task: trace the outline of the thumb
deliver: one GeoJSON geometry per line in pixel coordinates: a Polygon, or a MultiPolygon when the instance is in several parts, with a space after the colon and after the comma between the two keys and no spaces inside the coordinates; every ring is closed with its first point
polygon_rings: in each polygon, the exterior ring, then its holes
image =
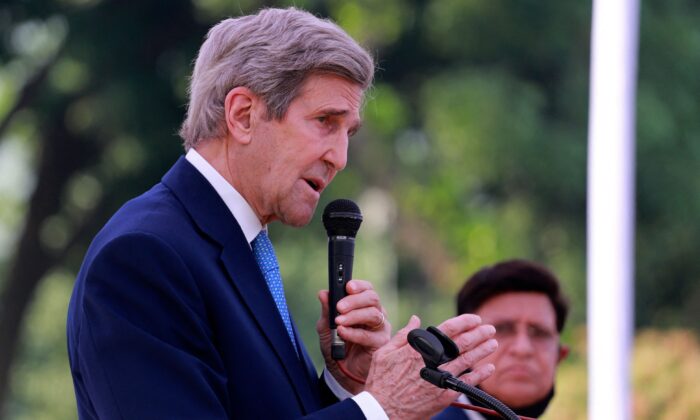
{"type": "Polygon", "coordinates": [[[415,315],[412,315],[409,320],[406,326],[396,332],[395,336],[384,346],[389,350],[401,348],[407,344],[407,337],[410,331],[420,327],[421,321],[419,317],[415,315]]]}
{"type": "Polygon", "coordinates": [[[329,294],[328,290],[321,290],[318,294],[318,298],[321,305],[321,316],[318,322],[328,326],[329,323],[328,321],[329,313],[328,304],[329,298],[329,294]]]}

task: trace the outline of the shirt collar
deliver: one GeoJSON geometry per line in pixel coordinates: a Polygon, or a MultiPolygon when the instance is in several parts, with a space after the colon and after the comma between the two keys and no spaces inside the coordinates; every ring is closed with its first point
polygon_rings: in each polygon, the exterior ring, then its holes
{"type": "Polygon", "coordinates": [[[263,228],[266,230],[266,226],[263,226],[251,207],[242,195],[203,157],[193,148],[190,148],[185,157],[205,178],[212,186],[224,202],[227,207],[240,226],[249,244],[253,241],[263,228]]]}
{"type": "MultiPolygon", "coordinates": [[[[463,409],[463,412],[468,420],[487,420],[481,414],[475,411],[466,409],[463,409]]],[[[466,395],[462,394],[460,394],[457,400],[459,402],[466,404],[473,405],[473,404],[466,395]]]]}

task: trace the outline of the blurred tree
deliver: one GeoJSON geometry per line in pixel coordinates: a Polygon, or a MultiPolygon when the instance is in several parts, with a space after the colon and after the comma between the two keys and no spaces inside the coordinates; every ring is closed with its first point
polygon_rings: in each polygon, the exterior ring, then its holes
{"type": "Polygon", "coordinates": [[[0,407],[6,398],[11,363],[14,359],[23,319],[38,283],[57,264],[67,265],[74,274],[89,239],[118,205],[153,182],[178,153],[178,141],[173,134],[181,118],[184,89],[178,89],[186,79],[190,58],[207,27],[193,20],[193,6],[187,1],[169,1],[167,8],[158,2],[34,1],[3,5],[0,10],[2,34],[3,80],[6,91],[2,98],[7,110],[2,116],[0,139],[14,139],[33,151],[36,179],[34,188],[23,212],[25,216],[14,252],[9,258],[0,296],[0,407]]]}
{"type": "Polygon", "coordinates": [[[637,284],[636,293],[637,325],[642,326],[653,325],[662,327],[685,326],[700,331],[700,262],[696,256],[700,243],[700,226],[697,216],[700,212],[700,183],[696,174],[700,165],[700,122],[697,117],[700,110],[700,81],[695,74],[700,62],[700,6],[696,1],[645,2],[642,10],[640,48],[638,103],[637,200],[637,284]]]}
{"type": "MultiPolygon", "coordinates": [[[[399,280],[403,299],[412,303],[431,295],[444,303],[444,296],[452,296],[469,274],[482,266],[504,258],[523,257],[543,261],[561,275],[574,299],[574,319],[583,320],[585,289],[584,276],[586,123],[590,5],[578,2],[483,2],[443,1],[414,2],[412,18],[398,41],[379,54],[387,70],[378,77],[391,88],[404,104],[404,123],[387,135],[389,156],[373,159],[360,170],[370,172],[373,166],[386,168],[380,178],[387,178],[400,212],[394,240],[400,261],[399,280]]],[[[444,318],[455,310],[442,304],[431,317],[444,318]]]]}

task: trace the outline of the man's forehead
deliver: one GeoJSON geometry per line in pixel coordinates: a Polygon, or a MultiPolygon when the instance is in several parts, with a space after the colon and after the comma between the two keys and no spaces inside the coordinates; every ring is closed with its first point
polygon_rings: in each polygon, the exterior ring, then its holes
{"type": "Polygon", "coordinates": [[[308,77],[303,83],[300,88],[298,97],[313,97],[321,101],[329,102],[329,105],[336,101],[345,102],[359,109],[364,97],[364,91],[360,85],[348,79],[339,76],[326,74],[316,74],[308,77]]]}
{"type": "Polygon", "coordinates": [[[556,323],[556,313],[552,304],[549,298],[546,294],[538,292],[508,292],[491,297],[483,302],[475,312],[484,318],[488,318],[489,322],[506,321],[510,320],[515,321],[528,319],[539,320],[556,323]]]}

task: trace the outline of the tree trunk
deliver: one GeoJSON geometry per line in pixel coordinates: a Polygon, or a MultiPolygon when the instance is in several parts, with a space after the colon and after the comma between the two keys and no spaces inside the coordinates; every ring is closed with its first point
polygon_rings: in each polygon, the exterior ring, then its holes
{"type": "Polygon", "coordinates": [[[38,284],[44,276],[58,261],[58,252],[47,249],[41,242],[40,235],[42,225],[48,217],[57,213],[61,206],[61,199],[67,183],[76,172],[83,168],[93,154],[94,148],[67,131],[64,125],[64,112],[59,112],[43,132],[48,134],[43,143],[38,173],[38,182],[29,202],[29,210],[16,252],[11,260],[0,298],[0,362],[0,419],[5,406],[11,374],[10,369],[18,347],[24,316],[38,284]]]}

